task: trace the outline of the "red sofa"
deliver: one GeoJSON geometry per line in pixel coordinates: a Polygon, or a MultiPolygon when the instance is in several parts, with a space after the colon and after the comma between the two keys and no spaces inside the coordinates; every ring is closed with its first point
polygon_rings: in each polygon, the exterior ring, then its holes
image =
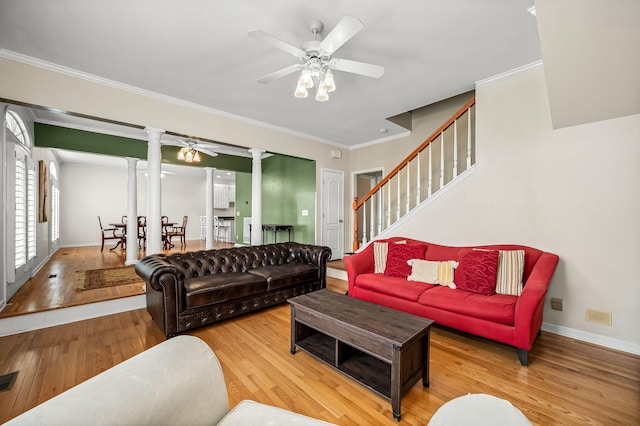
{"type": "MultiPolygon", "coordinates": [[[[394,237],[377,242],[390,242],[405,241],[409,245],[424,245],[424,259],[431,261],[442,261],[457,260],[462,250],[477,249],[484,251],[524,250],[524,267],[522,273],[522,291],[519,296],[506,294],[480,294],[460,288],[453,289],[447,286],[409,280],[399,276],[389,276],[384,273],[374,273],[374,242],[359,252],[344,258],[348,279],[348,295],[353,297],[432,319],[438,324],[514,346],[517,350],[518,358],[523,366],[528,366],[528,353],[540,331],[543,318],[544,297],[559,259],[557,255],[526,246],[514,245],[490,245],[470,247],[458,247],[446,246],[400,237],[394,237]]],[[[454,273],[456,282],[460,279],[458,266],[454,273]]],[[[388,256],[394,255],[390,250],[388,256]]]]}

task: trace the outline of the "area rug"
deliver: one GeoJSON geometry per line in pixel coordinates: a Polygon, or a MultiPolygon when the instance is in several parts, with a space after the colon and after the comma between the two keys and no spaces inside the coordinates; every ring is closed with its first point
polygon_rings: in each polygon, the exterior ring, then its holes
{"type": "Polygon", "coordinates": [[[101,269],[85,270],[76,271],[77,277],[77,290],[86,290],[103,288],[136,283],[142,283],[143,279],[136,274],[133,264],[132,266],[121,267],[101,269]]]}

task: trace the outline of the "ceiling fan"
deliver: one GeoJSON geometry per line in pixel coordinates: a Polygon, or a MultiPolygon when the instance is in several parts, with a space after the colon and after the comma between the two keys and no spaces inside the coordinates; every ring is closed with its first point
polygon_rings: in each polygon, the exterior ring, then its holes
{"type": "Polygon", "coordinates": [[[193,139],[178,139],[174,141],[166,141],[165,143],[168,145],[178,146],[182,147],[178,152],[178,159],[188,163],[201,161],[199,153],[205,154],[211,157],[215,157],[219,154],[213,150],[220,147],[210,142],[197,141],[193,139]]]}
{"type": "Polygon", "coordinates": [[[364,27],[361,21],[351,16],[344,16],[324,39],[317,40],[325,25],[319,20],[310,21],[309,28],[315,38],[304,43],[302,48],[296,47],[261,30],[254,30],[247,32],[250,37],[267,42],[271,45],[298,58],[300,62],[266,75],[258,79],[258,83],[267,83],[290,74],[300,71],[295,96],[301,98],[307,97],[307,90],[317,85],[316,101],[328,101],[328,92],[335,91],[335,84],[332,71],[337,70],[375,78],[381,77],[385,70],[383,66],[375,65],[346,59],[334,58],[333,54],[364,27]]]}

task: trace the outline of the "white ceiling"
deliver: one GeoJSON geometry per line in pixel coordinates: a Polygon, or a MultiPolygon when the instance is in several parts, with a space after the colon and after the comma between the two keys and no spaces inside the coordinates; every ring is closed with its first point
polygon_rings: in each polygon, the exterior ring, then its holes
{"type": "Polygon", "coordinates": [[[385,119],[473,89],[475,82],[540,60],[541,56],[535,18],[527,12],[533,0],[410,0],[399,2],[376,0],[361,1],[255,0],[216,1],[206,0],[177,1],[173,0],[61,0],[45,2],[38,0],[0,1],[0,54],[11,57],[27,56],[29,60],[40,61],[193,103],[340,146],[351,147],[403,134],[407,131],[385,119]],[[293,96],[297,76],[293,74],[265,85],[256,83],[257,78],[295,63],[297,58],[247,36],[249,30],[260,29],[296,46],[313,38],[307,27],[311,20],[319,19],[325,23],[325,35],[344,15],[351,15],[363,21],[364,28],[337,51],[335,57],[383,65],[387,71],[379,80],[337,71],[335,77],[337,89],[328,102],[320,103],[312,98],[298,99],[293,96]]]}

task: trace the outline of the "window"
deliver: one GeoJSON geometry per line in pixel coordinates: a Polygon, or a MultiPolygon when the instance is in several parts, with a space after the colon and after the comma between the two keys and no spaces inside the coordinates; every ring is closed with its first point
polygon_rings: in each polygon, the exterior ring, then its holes
{"type": "MultiPolygon", "coordinates": [[[[5,116],[5,126],[7,130],[7,141],[14,144],[13,196],[14,200],[13,224],[14,231],[13,246],[16,271],[23,270],[28,261],[36,257],[36,172],[32,164],[29,148],[31,143],[28,133],[21,118],[14,111],[8,110],[5,116]]],[[[10,274],[11,279],[15,277],[10,274]]]]}
{"type": "Polygon", "coordinates": [[[27,233],[26,218],[26,163],[24,158],[17,156],[15,162],[15,268],[17,269],[26,264],[27,259],[26,246],[27,233]]]}
{"type": "Polygon", "coordinates": [[[27,147],[31,145],[29,137],[23,122],[19,116],[15,112],[8,110],[6,114],[5,121],[5,125],[9,132],[13,134],[18,141],[23,145],[27,147]]]}
{"type": "Polygon", "coordinates": [[[57,171],[55,165],[52,161],[49,168],[51,177],[51,242],[56,242],[59,238],[59,191],[57,183],[57,171]]]}

